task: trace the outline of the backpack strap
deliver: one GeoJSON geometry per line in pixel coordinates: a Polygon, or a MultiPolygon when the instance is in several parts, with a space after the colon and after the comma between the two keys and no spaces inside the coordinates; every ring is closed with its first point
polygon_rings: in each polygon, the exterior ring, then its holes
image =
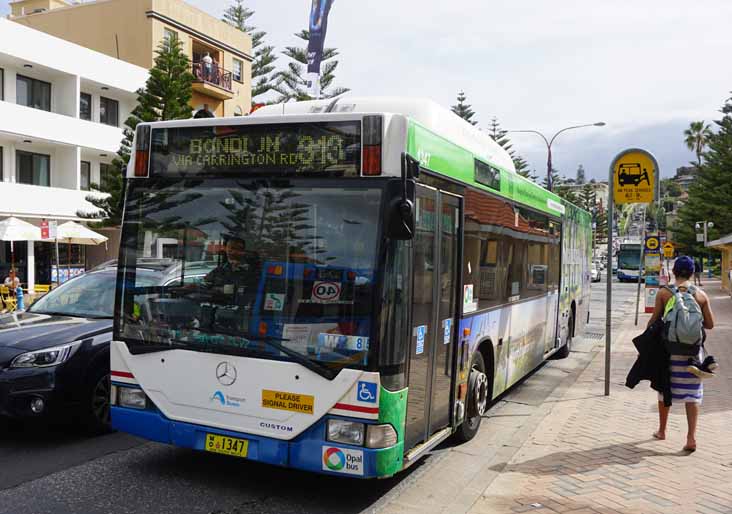
{"type": "Polygon", "coordinates": [[[687,290],[693,297],[699,290],[699,288],[693,284],[688,286],[687,290]]]}

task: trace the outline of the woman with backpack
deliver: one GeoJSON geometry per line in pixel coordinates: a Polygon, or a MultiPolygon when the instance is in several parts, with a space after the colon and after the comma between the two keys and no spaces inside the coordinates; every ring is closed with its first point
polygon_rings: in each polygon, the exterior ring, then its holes
{"type": "MultiPolygon", "coordinates": [[[[685,406],[688,426],[687,441],[683,451],[692,452],[696,450],[696,441],[695,437],[700,406],[703,395],[702,377],[692,372],[689,368],[698,369],[690,360],[700,363],[705,360],[703,354],[704,329],[713,329],[714,319],[708,296],[690,282],[695,272],[695,261],[686,255],[676,259],[672,270],[675,277],[675,286],[660,288],[657,294],[653,314],[648,323],[648,327],[663,317],[667,327],[664,333],[670,356],[671,392],[673,400],[683,402],[685,406]],[[690,337],[695,331],[697,336],[690,337]]],[[[661,440],[665,439],[670,407],[665,406],[663,400],[659,397],[659,430],[653,434],[655,438],[661,440]]],[[[713,363],[713,359],[706,359],[705,365],[713,363]]],[[[698,364],[700,368],[705,366],[698,364]]]]}

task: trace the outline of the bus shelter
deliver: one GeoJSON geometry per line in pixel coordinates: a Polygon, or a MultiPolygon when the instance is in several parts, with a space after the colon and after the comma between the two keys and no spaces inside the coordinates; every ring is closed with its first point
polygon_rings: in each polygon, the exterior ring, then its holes
{"type": "Polygon", "coordinates": [[[732,234],[729,234],[721,238],[707,243],[707,247],[716,249],[721,252],[721,270],[722,287],[732,294],[732,234]]]}

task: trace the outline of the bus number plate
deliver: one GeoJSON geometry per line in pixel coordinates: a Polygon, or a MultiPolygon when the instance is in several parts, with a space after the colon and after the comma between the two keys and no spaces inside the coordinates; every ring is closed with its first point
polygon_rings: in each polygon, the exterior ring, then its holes
{"type": "Polygon", "coordinates": [[[206,434],[205,450],[211,452],[234,456],[241,457],[247,457],[248,445],[248,441],[247,440],[214,434],[206,434]]]}

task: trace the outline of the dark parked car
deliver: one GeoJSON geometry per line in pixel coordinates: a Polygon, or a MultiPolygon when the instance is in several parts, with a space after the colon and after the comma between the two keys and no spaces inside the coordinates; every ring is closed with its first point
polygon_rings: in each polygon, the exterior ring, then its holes
{"type": "MultiPolygon", "coordinates": [[[[92,431],[101,431],[109,427],[109,343],[111,339],[115,284],[117,272],[114,266],[90,272],[73,279],[48,293],[24,312],[3,315],[0,319],[0,416],[15,418],[35,418],[73,420],[81,422],[92,431]]],[[[165,272],[152,266],[150,270],[139,270],[135,281],[142,286],[160,285],[164,280],[165,272]]]]}

